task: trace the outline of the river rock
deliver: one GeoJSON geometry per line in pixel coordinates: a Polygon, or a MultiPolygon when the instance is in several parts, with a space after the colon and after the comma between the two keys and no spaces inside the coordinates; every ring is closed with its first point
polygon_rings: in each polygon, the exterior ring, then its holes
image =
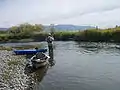
{"type": "Polygon", "coordinates": [[[0,90],[25,90],[26,87],[28,87],[27,82],[29,81],[29,77],[25,74],[24,75],[24,71],[26,60],[24,56],[17,55],[13,55],[13,52],[12,51],[2,50],[0,52],[0,90]]]}

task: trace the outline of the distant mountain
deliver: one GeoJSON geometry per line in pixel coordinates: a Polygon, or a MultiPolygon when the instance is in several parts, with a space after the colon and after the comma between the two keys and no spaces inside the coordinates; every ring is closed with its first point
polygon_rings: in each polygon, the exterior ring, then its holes
{"type": "Polygon", "coordinates": [[[4,31],[8,30],[8,28],[0,28],[0,31],[4,31]]]}
{"type": "MultiPolygon", "coordinates": [[[[64,24],[60,24],[58,25],[54,25],[55,30],[59,31],[57,30],[62,31],[69,31],[80,30],[84,30],[92,28],[96,28],[95,27],[89,26],[82,26],[74,25],[64,24]]],[[[50,26],[45,26],[46,31],[48,29],[50,29],[50,26]]]]}
{"type": "MultiPolygon", "coordinates": [[[[81,26],[69,24],[57,24],[59,25],[54,25],[55,30],[58,31],[71,31],[84,30],[94,28],[96,27],[90,26],[81,26]]],[[[45,31],[50,31],[48,30],[52,27],[48,26],[43,26],[45,27],[45,31]]],[[[8,28],[0,28],[0,31],[4,31],[9,29],[8,28]]]]}

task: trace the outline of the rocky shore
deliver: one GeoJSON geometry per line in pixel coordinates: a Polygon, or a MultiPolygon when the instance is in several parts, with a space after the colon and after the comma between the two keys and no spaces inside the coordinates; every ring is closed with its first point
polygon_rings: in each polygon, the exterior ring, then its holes
{"type": "Polygon", "coordinates": [[[11,51],[4,50],[0,50],[0,90],[31,90],[26,88],[30,87],[29,86],[29,83],[30,79],[29,79],[30,77],[25,74],[24,75],[24,70],[26,62],[26,60],[24,56],[13,55],[13,52],[11,51]]]}

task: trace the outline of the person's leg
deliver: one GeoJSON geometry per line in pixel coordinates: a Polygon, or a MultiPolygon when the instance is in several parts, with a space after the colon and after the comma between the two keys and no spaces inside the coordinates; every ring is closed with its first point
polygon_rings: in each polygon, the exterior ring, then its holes
{"type": "Polygon", "coordinates": [[[50,60],[53,60],[53,46],[51,46],[53,45],[49,46],[49,52],[50,60]]]}

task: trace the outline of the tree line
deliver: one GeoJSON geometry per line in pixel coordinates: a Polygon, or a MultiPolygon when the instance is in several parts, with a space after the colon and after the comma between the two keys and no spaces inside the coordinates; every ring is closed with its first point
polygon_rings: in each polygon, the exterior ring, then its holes
{"type": "MultiPolygon", "coordinates": [[[[82,31],[78,31],[72,32],[62,31],[56,32],[54,28],[54,25],[52,24],[49,30],[50,30],[50,31],[53,35],[55,38],[55,40],[59,40],[66,41],[70,40],[79,41],[101,42],[120,42],[120,26],[117,26],[113,28],[101,29],[98,28],[90,29],[82,31]]],[[[46,37],[48,34],[49,33],[44,31],[44,26],[40,24],[36,24],[32,25],[33,24],[24,23],[26,24],[21,24],[17,26],[13,26],[11,27],[6,31],[1,31],[0,34],[0,41],[4,41],[2,42],[8,41],[12,41],[16,40],[17,41],[23,39],[32,39],[34,41],[44,41],[46,37]]]]}

